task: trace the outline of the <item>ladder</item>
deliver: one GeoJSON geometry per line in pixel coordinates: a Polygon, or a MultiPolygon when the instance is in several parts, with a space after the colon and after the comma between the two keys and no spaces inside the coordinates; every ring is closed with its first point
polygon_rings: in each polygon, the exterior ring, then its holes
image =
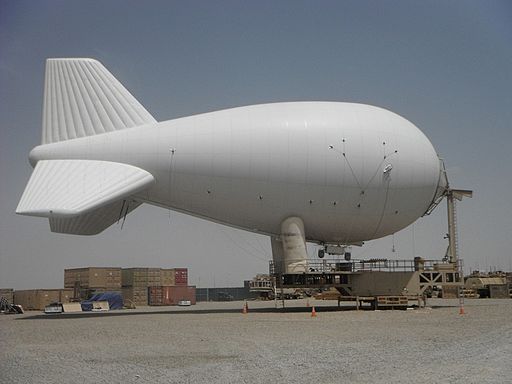
{"type": "Polygon", "coordinates": [[[448,233],[449,245],[447,254],[449,263],[457,263],[459,256],[459,249],[457,225],[457,217],[456,200],[461,201],[463,197],[472,197],[472,191],[464,190],[456,190],[448,188],[446,192],[447,202],[448,224],[448,233]]]}
{"type": "Polygon", "coordinates": [[[463,267],[463,263],[459,256],[459,246],[457,224],[457,209],[456,200],[461,201],[463,197],[472,197],[472,191],[464,190],[455,190],[448,188],[446,192],[447,202],[448,224],[448,232],[449,246],[447,254],[449,262],[455,264],[457,270],[459,274],[459,278],[461,282],[459,286],[458,293],[460,312],[462,315],[464,312],[464,288],[463,267]]]}
{"type": "Polygon", "coordinates": [[[285,308],[285,304],[284,291],[282,280],[282,276],[280,273],[274,281],[274,287],[273,285],[274,291],[274,296],[275,308],[278,309],[283,309],[285,308]],[[279,279],[280,283],[280,287],[277,287],[277,279],[279,279]],[[278,291],[280,291],[280,295],[281,297],[282,298],[278,299],[278,291]]]}

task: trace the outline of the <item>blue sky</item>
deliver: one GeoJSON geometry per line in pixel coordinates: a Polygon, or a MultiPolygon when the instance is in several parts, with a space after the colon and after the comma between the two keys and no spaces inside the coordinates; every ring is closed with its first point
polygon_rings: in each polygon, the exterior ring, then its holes
{"type": "MultiPolygon", "coordinates": [[[[208,1],[0,1],[0,286],[20,288],[55,287],[62,286],[62,268],[92,265],[190,267],[193,285],[237,285],[259,272],[265,272],[270,255],[269,239],[152,207],[139,208],[129,216],[122,231],[116,226],[91,239],[50,233],[46,220],[15,216],[14,211],[31,171],[27,158],[29,150],[40,143],[44,60],[49,57],[93,57],[101,61],[134,95],[159,120],[255,103],[298,100],[327,100],[369,103],[390,109],[415,123],[428,137],[446,162],[452,187],[475,189],[475,197],[459,204],[460,237],[466,269],[512,269],[512,258],[507,239],[512,235],[511,171],[512,115],[512,2],[506,1],[208,1]]],[[[439,259],[445,254],[446,211],[443,204],[432,216],[423,218],[394,236],[396,252],[391,252],[392,238],[373,241],[354,251],[354,256],[410,259],[416,255],[439,259]]]]}

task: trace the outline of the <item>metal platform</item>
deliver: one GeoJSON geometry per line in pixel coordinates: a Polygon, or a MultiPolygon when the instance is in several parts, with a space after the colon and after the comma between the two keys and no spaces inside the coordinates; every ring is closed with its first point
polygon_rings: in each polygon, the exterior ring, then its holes
{"type": "Polygon", "coordinates": [[[367,297],[390,296],[398,297],[402,296],[416,299],[424,295],[427,288],[437,286],[462,286],[462,276],[459,263],[450,263],[437,260],[425,260],[420,257],[413,260],[399,260],[377,259],[345,261],[340,259],[328,260],[309,260],[303,265],[303,270],[292,273],[281,273],[285,269],[271,260],[269,266],[270,275],[275,278],[276,289],[293,288],[311,289],[316,288],[336,288],[343,297],[367,297]]]}

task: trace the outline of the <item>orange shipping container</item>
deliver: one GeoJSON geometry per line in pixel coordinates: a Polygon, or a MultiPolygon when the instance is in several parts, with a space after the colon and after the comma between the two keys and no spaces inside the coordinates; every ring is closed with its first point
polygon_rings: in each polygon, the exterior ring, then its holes
{"type": "Polygon", "coordinates": [[[189,300],[193,306],[196,304],[196,286],[160,286],[158,287],[148,287],[148,293],[149,305],[178,305],[179,300],[189,300]]]}

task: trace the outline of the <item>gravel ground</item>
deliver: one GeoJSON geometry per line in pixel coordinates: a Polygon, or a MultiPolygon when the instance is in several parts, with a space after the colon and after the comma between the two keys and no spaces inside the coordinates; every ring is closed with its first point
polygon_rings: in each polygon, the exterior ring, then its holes
{"type": "Polygon", "coordinates": [[[0,383],[253,383],[466,383],[512,383],[512,300],[466,300],[465,315],[460,316],[456,300],[431,299],[428,308],[403,311],[328,311],[334,302],[311,301],[317,308],[318,317],[312,318],[304,300],[286,303],[297,308],[285,312],[275,311],[273,302],[249,302],[249,314],[241,314],[242,302],[220,303],[201,303],[191,308],[155,307],[138,310],[128,310],[97,314],[41,315],[35,312],[19,315],[0,316],[0,383]]]}

